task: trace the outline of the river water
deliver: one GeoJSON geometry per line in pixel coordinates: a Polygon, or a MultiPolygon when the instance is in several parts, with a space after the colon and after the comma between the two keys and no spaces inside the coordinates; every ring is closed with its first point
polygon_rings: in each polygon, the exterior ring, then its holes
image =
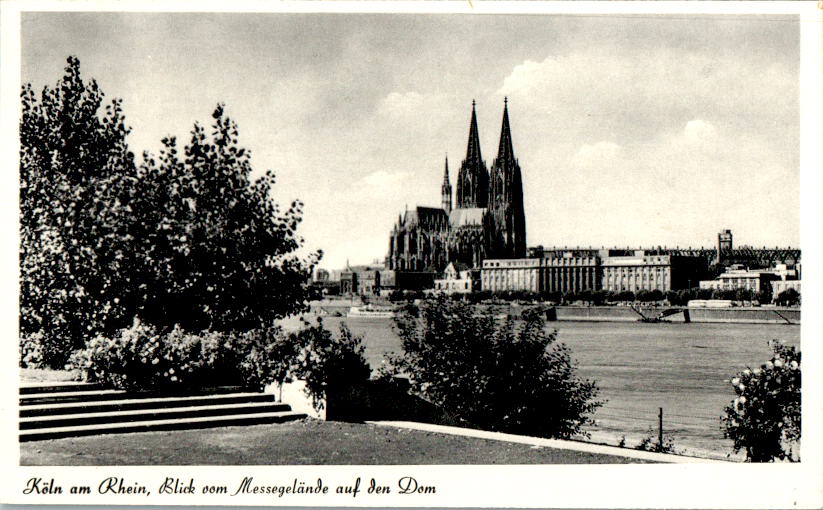
{"type": "MultiPolygon", "coordinates": [[[[735,396],[728,379],[747,366],[758,366],[770,357],[769,340],[779,339],[790,345],[800,345],[800,325],[744,324],[581,322],[550,322],[549,327],[558,331],[558,340],[566,344],[579,364],[579,375],[596,381],[601,390],[599,398],[608,401],[595,414],[596,426],[587,429],[591,435],[590,441],[616,445],[623,437],[627,446],[634,447],[645,437],[651,436],[656,443],[659,408],[663,408],[664,439],[672,439],[676,452],[711,458],[726,458],[732,451],[731,442],[724,439],[720,420],[724,408],[735,396]]],[[[393,329],[391,319],[338,318],[328,317],[323,319],[326,327],[336,331],[340,322],[345,321],[354,333],[363,337],[368,361],[375,370],[384,363],[386,352],[401,352],[401,341],[393,329]]]]}

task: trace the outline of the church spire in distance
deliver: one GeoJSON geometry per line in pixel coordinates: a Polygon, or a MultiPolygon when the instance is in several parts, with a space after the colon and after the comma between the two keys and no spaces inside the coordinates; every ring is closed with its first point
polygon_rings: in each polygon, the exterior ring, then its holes
{"type": "Polygon", "coordinates": [[[507,106],[507,97],[504,97],[504,108],[499,147],[497,158],[500,162],[504,161],[508,163],[514,163],[514,153],[507,106]]]}
{"type": "Polygon", "coordinates": [[[489,205],[494,211],[495,219],[498,235],[498,248],[503,258],[521,258],[526,256],[526,233],[522,178],[521,170],[514,154],[508,111],[508,100],[504,97],[504,108],[498,154],[494,161],[490,170],[490,180],[489,205]]]}
{"type": "Polygon", "coordinates": [[[471,116],[469,137],[467,146],[466,163],[482,164],[482,160],[477,123],[475,107],[476,103],[472,99],[472,111],[471,116]]]}
{"type": "Polygon", "coordinates": [[[441,187],[441,207],[445,210],[447,215],[451,213],[452,205],[452,188],[450,182],[448,164],[448,157],[446,154],[445,163],[445,168],[444,172],[443,183],[441,187]]]}
{"type": "Polygon", "coordinates": [[[489,176],[481,155],[476,113],[476,102],[472,99],[472,108],[466,157],[460,167],[457,179],[457,192],[455,208],[483,208],[487,206],[489,190],[489,176]]]}

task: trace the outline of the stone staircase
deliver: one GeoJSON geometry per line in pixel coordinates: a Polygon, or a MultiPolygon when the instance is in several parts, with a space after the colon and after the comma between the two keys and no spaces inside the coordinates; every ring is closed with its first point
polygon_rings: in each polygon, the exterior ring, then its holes
{"type": "Polygon", "coordinates": [[[305,414],[292,411],[289,405],[276,402],[273,394],[249,391],[235,387],[220,387],[201,392],[182,395],[162,395],[155,393],[131,393],[120,390],[104,389],[100,385],[87,383],[37,383],[21,385],[19,392],[19,438],[21,442],[77,436],[157,430],[171,430],[271,423],[278,423],[305,418],[305,414]]]}

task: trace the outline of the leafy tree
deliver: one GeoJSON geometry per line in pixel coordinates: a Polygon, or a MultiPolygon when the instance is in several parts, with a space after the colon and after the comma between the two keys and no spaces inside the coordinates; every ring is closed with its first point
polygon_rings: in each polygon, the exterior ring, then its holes
{"type": "Polygon", "coordinates": [[[692,296],[694,296],[689,299],[700,299],[704,300],[713,299],[721,299],[714,297],[714,290],[701,288],[699,289],[694,289],[694,292],[692,292],[692,296]]]}
{"type": "Polygon", "coordinates": [[[608,295],[607,291],[601,290],[597,290],[592,292],[592,303],[595,305],[602,305],[606,302],[608,295]]]}
{"type": "Polygon", "coordinates": [[[577,293],[577,299],[584,302],[589,303],[593,302],[593,295],[591,290],[589,289],[585,289],[577,293]]]}
{"type": "Polygon", "coordinates": [[[133,298],[132,250],[130,228],[134,221],[127,191],[136,176],[132,153],[128,149],[125,139],[129,131],[125,126],[120,101],[115,99],[101,110],[103,94],[94,80],[85,83],[81,78],[79,60],[69,56],[64,75],[54,88],[45,87],[38,98],[30,84],[24,86],[21,93],[22,113],[20,124],[20,327],[22,335],[42,332],[56,351],[48,356],[50,366],[62,368],[73,348],[81,347],[86,339],[126,326],[131,320],[126,306],[133,298]]]}
{"type": "Polygon", "coordinates": [[[603,403],[596,400],[598,389],[595,383],[578,377],[569,349],[556,341],[556,334],[547,332],[540,311],[526,310],[520,320],[496,318],[494,312],[463,303],[437,298],[423,303],[421,307],[407,310],[395,319],[403,346],[403,355],[391,357],[390,373],[407,375],[414,390],[452,415],[482,429],[549,437],[567,438],[582,432],[583,425],[591,422],[589,416],[603,403]]]}
{"type": "Polygon", "coordinates": [[[545,291],[542,296],[543,300],[555,303],[560,303],[562,300],[562,293],[559,291],[545,291]]]}
{"type": "Polygon", "coordinates": [[[148,155],[140,170],[140,209],[137,215],[145,229],[140,236],[149,261],[145,268],[145,297],[136,311],[150,320],[163,324],[182,321],[187,329],[244,330],[269,325],[275,320],[304,310],[309,296],[308,283],[311,272],[321,253],[312,254],[305,261],[294,253],[303,243],[295,232],[302,215],[302,204],[295,200],[283,214],[271,196],[275,176],[270,170],[254,181],[249,153],[238,145],[238,127],[225,113],[223,105],[217,105],[210,134],[198,123],[194,125],[189,143],[180,156],[174,138],[165,138],[158,162],[148,155]],[[159,209],[157,203],[169,204],[159,209]]]}
{"type": "Polygon", "coordinates": [[[737,301],[750,301],[754,300],[755,294],[752,290],[740,288],[735,291],[734,299],[737,301]]]}
{"type": "Polygon", "coordinates": [[[624,302],[631,302],[635,301],[636,297],[634,292],[628,290],[617,292],[614,296],[614,300],[624,302]]]}
{"type": "Polygon", "coordinates": [[[776,459],[800,460],[793,448],[800,439],[801,411],[801,355],[794,347],[785,345],[777,341],[771,341],[770,346],[773,352],[772,358],[758,368],[747,368],[733,377],[730,381],[737,396],[732,403],[725,408],[725,436],[734,440],[734,452],[745,450],[748,462],[769,462],[776,459]]]}
{"type": "Polygon", "coordinates": [[[650,290],[647,296],[648,300],[652,302],[662,301],[664,299],[664,295],[661,291],[657,289],[650,290]]]}
{"type": "Polygon", "coordinates": [[[302,258],[295,254],[303,242],[295,232],[302,215],[302,204],[297,200],[283,213],[270,195],[275,178],[271,171],[253,180],[249,152],[238,146],[238,129],[219,104],[214,112],[211,132],[196,123],[189,143],[180,155],[175,138],[165,138],[158,160],[146,153],[138,168],[124,138],[128,133],[119,99],[101,109],[103,94],[93,80],[87,83],[81,79],[79,60],[70,56],[63,78],[54,89],[46,87],[38,98],[29,84],[22,89],[20,181],[20,312],[21,336],[58,351],[41,357],[52,366],[61,368],[72,351],[98,335],[109,336],[130,324],[136,316],[151,325],[167,330],[178,324],[186,331],[242,331],[273,326],[273,321],[306,308],[309,276],[321,252],[302,258]]]}
{"type": "Polygon", "coordinates": [[[776,300],[777,303],[783,306],[792,306],[796,305],[800,303],[800,294],[797,290],[793,288],[789,288],[779,293],[776,300]]]}

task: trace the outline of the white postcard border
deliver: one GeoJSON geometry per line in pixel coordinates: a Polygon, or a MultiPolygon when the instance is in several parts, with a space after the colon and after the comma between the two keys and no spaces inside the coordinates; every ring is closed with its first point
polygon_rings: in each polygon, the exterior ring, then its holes
{"type": "Polygon", "coordinates": [[[578,507],[764,508],[787,507],[813,508],[823,506],[821,422],[821,360],[823,356],[821,301],[821,160],[821,9],[813,2],[524,2],[287,2],[275,4],[261,1],[219,2],[109,2],[53,1],[2,2],[2,143],[3,184],[0,188],[3,219],[2,324],[7,341],[3,343],[2,398],[2,458],[0,484],[3,503],[170,505],[396,506],[408,507],[453,506],[466,507],[578,507]],[[804,314],[801,329],[804,358],[802,463],[791,465],[653,465],[421,466],[294,466],[20,467],[17,440],[17,344],[10,340],[17,335],[17,114],[19,110],[19,12],[29,10],[181,11],[356,12],[520,13],[525,14],[629,15],[652,14],[693,15],[797,14],[801,25],[801,235],[804,254],[804,314]],[[87,485],[93,488],[112,475],[146,487],[154,494],[166,476],[196,480],[197,486],[225,485],[230,495],[246,475],[262,485],[283,485],[295,479],[310,482],[320,478],[333,489],[328,496],[217,495],[117,496],[97,494],[24,496],[21,491],[30,477],[55,478],[63,487],[87,485]],[[394,487],[403,476],[413,476],[422,484],[436,487],[436,494],[370,495],[364,492],[370,478],[394,487]],[[355,497],[332,494],[335,485],[352,484],[358,476],[365,489],[355,497]]]}

